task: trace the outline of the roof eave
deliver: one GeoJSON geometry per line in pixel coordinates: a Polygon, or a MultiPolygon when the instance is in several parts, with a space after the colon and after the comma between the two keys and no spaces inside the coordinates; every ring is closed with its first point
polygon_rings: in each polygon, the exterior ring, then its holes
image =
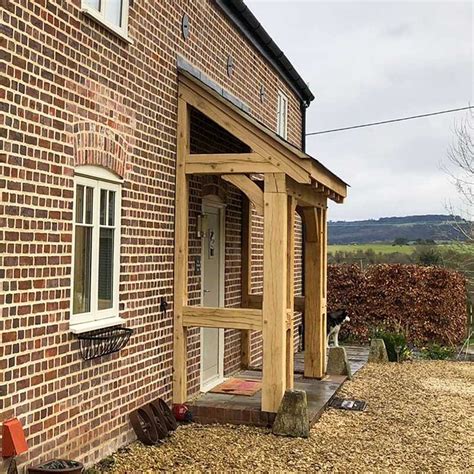
{"type": "Polygon", "coordinates": [[[307,105],[316,98],[315,97],[306,83],[298,73],[284,53],[277,45],[245,4],[243,0],[213,0],[233,22],[244,35],[271,64],[276,68],[292,89],[299,97],[301,101],[307,105]]]}

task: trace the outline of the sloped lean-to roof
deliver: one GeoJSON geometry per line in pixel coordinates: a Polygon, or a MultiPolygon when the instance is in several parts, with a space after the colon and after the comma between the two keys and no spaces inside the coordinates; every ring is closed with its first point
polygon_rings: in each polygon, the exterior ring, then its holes
{"type": "Polygon", "coordinates": [[[289,85],[307,106],[315,98],[311,91],[306,83],[295,69],[282,51],[272,39],[250,10],[245,4],[243,0],[215,0],[215,2],[226,14],[247,38],[260,52],[279,72],[289,85]]]}

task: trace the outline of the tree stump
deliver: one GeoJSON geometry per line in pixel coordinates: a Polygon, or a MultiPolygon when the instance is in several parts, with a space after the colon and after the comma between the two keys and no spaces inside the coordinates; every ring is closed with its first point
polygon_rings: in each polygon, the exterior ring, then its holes
{"type": "Polygon", "coordinates": [[[352,381],[352,373],[345,348],[343,347],[330,347],[328,353],[327,374],[332,375],[346,375],[352,381]]]}
{"type": "Polygon", "coordinates": [[[379,363],[384,363],[388,362],[388,356],[385,344],[383,339],[372,339],[371,341],[368,362],[379,363]]]}
{"type": "Polygon", "coordinates": [[[294,437],[300,437],[307,438],[309,435],[309,423],[306,392],[302,390],[286,390],[274,422],[272,431],[276,435],[294,437]]]}

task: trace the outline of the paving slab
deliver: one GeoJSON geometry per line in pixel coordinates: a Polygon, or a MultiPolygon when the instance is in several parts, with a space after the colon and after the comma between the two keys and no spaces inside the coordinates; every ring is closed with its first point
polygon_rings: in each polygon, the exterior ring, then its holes
{"type": "MultiPolygon", "coordinates": [[[[261,390],[252,396],[220,394],[207,392],[187,403],[195,421],[203,424],[218,423],[242,424],[271,427],[276,414],[261,412],[261,390]]],[[[330,401],[335,395],[347,378],[343,375],[329,375],[320,380],[303,377],[304,353],[296,353],[295,358],[295,374],[294,389],[306,391],[308,406],[308,413],[310,425],[314,424],[319,418],[330,401]]],[[[353,374],[362,368],[367,361],[369,351],[368,347],[358,346],[345,346],[353,374]]],[[[261,380],[262,376],[261,368],[257,367],[250,370],[242,370],[233,376],[244,379],[261,380]]]]}

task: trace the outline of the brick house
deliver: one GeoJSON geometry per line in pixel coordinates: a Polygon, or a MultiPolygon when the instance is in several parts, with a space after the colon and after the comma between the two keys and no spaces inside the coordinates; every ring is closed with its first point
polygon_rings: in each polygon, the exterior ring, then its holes
{"type": "Polygon", "coordinates": [[[263,364],[262,410],[275,411],[286,387],[291,387],[292,355],[299,344],[299,325],[304,311],[307,338],[305,376],[320,377],[325,373],[325,231],[327,199],[342,203],[347,185],[304,152],[305,109],[314,97],[305,83],[241,0],[188,0],[151,2],[143,0],[3,0],[0,4],[2,42],[0,168],[0,308],[0,421],[17,416],[24,426],[30,450],[18,459],[23,466],[65,456],[92,464],[135,438],[127,417],[129,412],[156,398],[183,402],[245,366],[263,364]],[[78,337],[122,326],[133,330],[133,336],[121,351],[88,361],[83,360],[78,337]]]}

